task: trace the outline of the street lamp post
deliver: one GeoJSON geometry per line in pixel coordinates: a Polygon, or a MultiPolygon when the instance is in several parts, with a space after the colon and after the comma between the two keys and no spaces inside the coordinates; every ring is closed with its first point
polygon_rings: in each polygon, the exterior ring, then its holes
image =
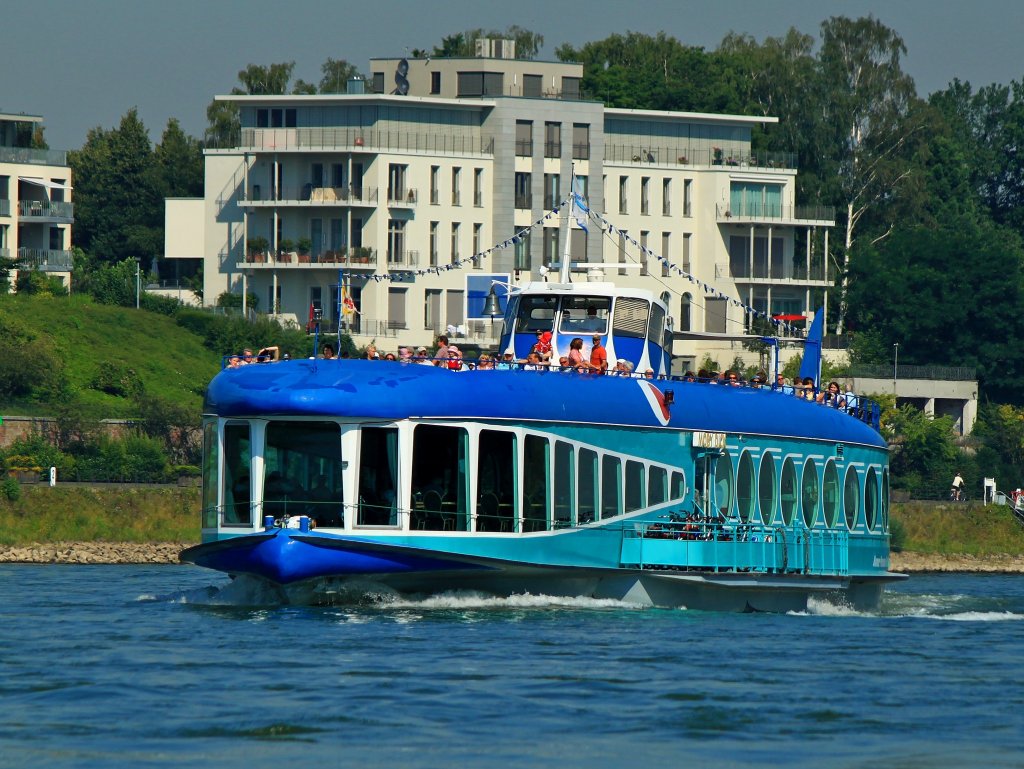
{"type": "Polygon", "coordinates": [[[897,391],[897,379],[898,357],[899,342],[894,343],[894,357],[893,380],[893,385],[894,405],[895,407],[895,400],[897,396],[896,389],[897,391]]]}
{"type": "Polygon", "coordinates": [[[141,260],[137,257],[135,258],[136,264],[136,309],[140,309],[141,278],[140,264],[141,260]]]}

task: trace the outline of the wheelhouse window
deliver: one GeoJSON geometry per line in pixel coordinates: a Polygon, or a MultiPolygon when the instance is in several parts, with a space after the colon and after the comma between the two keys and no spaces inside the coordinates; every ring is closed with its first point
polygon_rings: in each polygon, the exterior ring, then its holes
{"type": "Polygon", "coordinates": [[[223,521],[224,525],[251,525],[252,489],[250,473],[251,451],[250,427],[248,423],[230,423],[224,426],[224,500],[223,521]]]}
{"type": "Polygon", "coordinates": [[[416,529],[465,531],[469,529],[468,500],[468,432],[461,428],[431,425],[416,425],[413,436],[413,455],[411,476],[412,506],[412,527],[416,529]]]}
{"type": "Polygon", "coordinates": [[[477,460],[477,531],[514,531],[514,513],[517,484],[516,467],[516,439],[514,433],[494,430],[481,430],[479,438],[477,460]]]}
{"type": "Polygon", "coordinates": [[[613,321],[613,333],[616,338],[625,337],[630,337],[643,339],[647,333],[649,313],[651,305],[648,301],[642,299],[629,297],[621,297],[616,301],[615,313],[613,321]]]}
{"type": "Polygon", "coordinates": [[[653,506],[661,504],[667,501],[668,483],[668,476],[667,471],[663,468],[651,466],[648,472],[648,505],[653,506]]]}
{"type": "Polygon", "coordinates": [[[339,425],[333,422],[275,421],[267,424],[264,457],[264,513],[275,517],[307,515],[321,527],[343,527],[344,521],[341,444],[339,425]]]}
{"type": "Polygon", "coordinates": [[[522,298],[519,304],[516,326],[516,333],[533,333],[553,330],[554,318],[558,303],[557,297],[529,295],[522,298]]]}
{"type": "Polygon", "coordinates": [[[577,502],[577,515],[579,524],[590,523],[596,520],[597,516],[598,490],[598,456],[596,452],[585,448],[580,448],[578,458],[579,464],[577,502]]]}
{"type": "Polygon", "coordinates": [[[555,441],[554,508],[554,519],[555,527],[566,527],[574,525],[573,507],[573,482],[575,474],[574,461],[574,450],[571,444],[561,441],[555,441]]]}
{"type": "Polygon", "coordinates": [[[629,512],[641,509],[644,505],[644,465],[639,462],[628,460],[626,464],[625,483],[625,511],[629,512]]]}
{"type": "Polygon", "coordinates": [[[596,296],[567,296],[562,299],[560,333],[570,335],[583,335],[597,333],[606,334],[612,301],[610,297],[596,296]]]}
{"type": "Polygon", "coordinates": [[[527,435],[524,442],[524,467],[523,474],[524,480],[523,531],[540,531],[548,529],[550,489],[549,466],[549,445],[547,439],[537,436],[527,435]]]}
{"type": "Polygon", "coordinates": [[[399,526],[396,492],[398,488],[398,430],[394,428],[362,428],[360,439],[360,461],[357,524],[364,526],[399,526]]]}

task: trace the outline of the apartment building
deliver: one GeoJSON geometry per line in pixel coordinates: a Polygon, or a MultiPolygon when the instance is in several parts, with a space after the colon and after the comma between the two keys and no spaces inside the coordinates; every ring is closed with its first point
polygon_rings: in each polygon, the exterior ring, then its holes
{"type": "Polygon", "coordinates": [[[493,345],[499,326],[481,314],[490,281],[519,282],[542,279],[561,258],[568,237],[575,280],[600,279],[649,288],[667,297],[676,329],[703,334],[699,339],[677,342],[680,369],[708,352],[729,362],[741,348],[718,337],[746,329],[749,308],[791,318],[814,314],[829,283],[825,255],[834,212],[795,207],[795,157],[752,151],[751,130],[776,118],[614,109],[581,95],[582,64],[516,60],[492,40],[481,57],[454,59],[373,59],[370,90],[357,80],[344,95],[216,96],[239,105],[242,131],[232,146],[206,150],[206,197],[204,201],[170,200],[167,204],[167,257],[203,259],[206,303],[227,290],[255,295],[258,309],[304,325],[311,306],[322,309],[327,328],[336,328],[339,284],[354,301],[359,314],[342,318],[358,343],[429,345],[437,334],[451,328],[467,344],[493,345]],[[593,211],[606,221],[583,230],[568,222],[565,209],[548,216],[568,195],[572,173],[579,177],[593,211]]]}
{"type": "Polygon", "coordinates": [[[0,256],[16,260],[18,270],[41,270],[61,278],[69,285],[72,271],[71,246],[71,226],[74,220],[73,212],[71,174],[64,151],[36,149],[31,147],[32,134],[44,119],[40,116],[0,113],[0,256]]]}

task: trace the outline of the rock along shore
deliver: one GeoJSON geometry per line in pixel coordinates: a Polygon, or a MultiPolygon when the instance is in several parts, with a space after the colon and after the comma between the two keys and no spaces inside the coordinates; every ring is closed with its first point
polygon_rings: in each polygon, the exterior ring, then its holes
{"type": "MultiPolygon", "coordinates": [[[[0,563],[123,564],[177,564],[180,551],[196,543],[118,543],[96,542],[58,542],[20,546],[0,546],[0,563]]],[[[898,572],[912,572],[1024,573],[1024,555],[993,555],[983,556],[961,555],[941,555],[910,552],[894,552],[891,556],[891,570],[898,572]]]]}

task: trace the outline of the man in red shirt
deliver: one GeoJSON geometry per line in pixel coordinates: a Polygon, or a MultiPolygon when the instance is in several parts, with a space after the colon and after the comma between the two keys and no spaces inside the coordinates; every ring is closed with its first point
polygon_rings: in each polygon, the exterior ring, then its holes
{"type": "Polygon", "coordinates": [[[608,366],[607,353],[606,349],[602,344],[602,335],[598,333],[593,335],[593,342],[590,357],[590,366],[593,373],[604,374],[607,370],[608,366]]]}

